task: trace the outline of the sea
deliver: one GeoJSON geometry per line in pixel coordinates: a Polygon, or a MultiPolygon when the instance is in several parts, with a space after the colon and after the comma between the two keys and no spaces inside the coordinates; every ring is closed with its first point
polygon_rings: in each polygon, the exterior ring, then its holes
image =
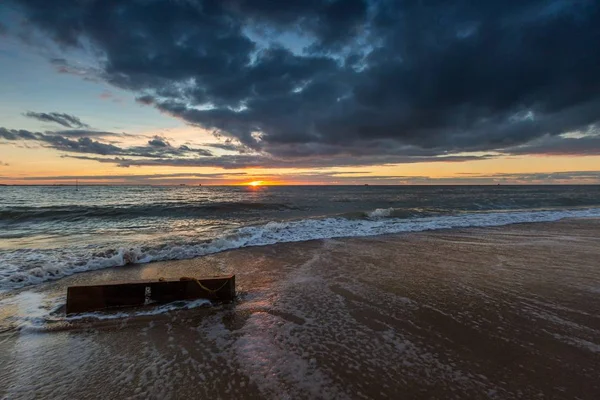
{"type": "Polygon", "coordinates": [[[502,226],[516,223],[556,221],[565,218],[600,217],[600,186],[502,186],[225,186],[78,186],[0,186],[0,293],[39,284],[81,272],[156,261],[188,259],[238,248],[330,238],[357,237],[454,228],[502,226]]]}
{"type": "Polygon", "coordinates": [[[600,186],[305,186],[301,187],[109,186],[0,186],[0,399],[77,399],[81,398],[174,399],[185,398],[246,399],[311,399],[400,398],[476,398],[527,399],[534,398],[597,399],[600,392],[598,302],[600,275],[598,264],[600,186]],[[214,275],[235,274],[236,298],[231,304],[200,299],[66,315],[68,287],[111,282],[214,275]],[[536,223],[569,219],[559,223],[536,223]]]}

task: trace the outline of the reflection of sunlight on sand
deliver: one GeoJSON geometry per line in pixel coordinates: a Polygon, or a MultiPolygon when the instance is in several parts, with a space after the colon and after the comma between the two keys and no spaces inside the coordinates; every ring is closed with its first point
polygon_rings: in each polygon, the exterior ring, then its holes
{"type": "Polygon", "coordinates": [[[310,398],[339,398],[340,393],[330,380],[318,370],[315,359],[306,359],[302,353],[299,342],[300,338],[295,331],[295,325],[266,312],[254,312],[241,330],[242,336],[237,339],[233,346],[236,361],[245,368],[251,379],[261,390],[262,394],[268,397],[293,398],[293,393],[304,393],[310,398]],[[295,389],[290,393],[290,387],[295,389]]]}
{"type": "Polygon", "coordinates": [[[10,297],[0,300],[0,332],[7,328],[10,323],[9,321],[13,319],[15,315],[18,315],[18,305],[14,301],[14,297],[10,297]]]}
{"type": "Polygon", "coordinates": [[[0,301],[0,328],[6,328],[10,326],[17,328],[31,328],[42,324],[44,320],[48,315],[49,311],[45,306],[46,300],[45,296],[35,292],[25,291],[14,296],[6,298],[0,301]]]}
{"type": "Polygon", "coordinates": [[[170,264],[166,267],[164,263],[153,263],[145,264],[137,268],[137,272],[136,276],[130,279],[144,280],[159,279],[160,277],[169,278],[179,278],[183,276],[193,276],[198,278],[205,276],[225,275],[230,273],[217,262],[210,262],[203,258],[197,258],[195,259],[180,260],[174,264],[170,264]]]}
{"type": "Polygon", "coordinates": [[[247,310],[251,312],[242,328],[236,332],[237,338],[232,346],[234,360],[240,364],[250,378],[251,382],[257,385],[263,396],[277,398],[292,398],[300,392],[310,398],[342,398],[344,394],[319,367],[316,360],[306,352],[306,346],[310,344],[310,330],[304,329],[304,313],[294,306],[301,304],[306,293],[304,289],[312,290],[321,288],[319,278],[311,277],[311,269],[320,258],[319,249],[309,259],[294,265],[295,258],[291,254],[290,262],[294,267],[285,280],[265,285],[258,291],[254,290],[238,307],[238,311],[247,310]]]}

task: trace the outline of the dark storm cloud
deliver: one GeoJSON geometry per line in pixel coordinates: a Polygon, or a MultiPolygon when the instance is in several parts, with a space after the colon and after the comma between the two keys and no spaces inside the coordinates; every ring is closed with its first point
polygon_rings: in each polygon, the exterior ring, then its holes
{"type": "Polygon", "coordinates": [[[153,104],[155,100],[153,96],[149,95],[143,95],[145,96],[140,96],[136,98],[136,101],[141,104],[148,105],[149,105],[153,104]]]}
{"type": "Polygon", "coordinates": [[[35,112],[30,111],[23,114],[30,118],[36,119],[43,122],[53,122],[68,128],[89,128],[89,125],[84,123],[77,117],[66,113],[50,112],[51,113],[35,112]]]}
{"type": "Polygon", "coordinates": [[[332,1],[310,0],[293,0],[282,2],[275,2],[267,0],[240,0],[231,2],[235,11],[239,12],[238,16],[249,17],[252,21],[252,25],[262,29],[269,28],[273,29],[275,34],[289,30],[294,30],[300,33],[313,35],[317,39],[313,49],[338,49],[353,42],[367,23],[368,2],[364,0],[336,0],[332,1]]]}
{"type": "Polygon", "coordinates": [[[214,143],[204,144],[205,147],[209,147],[222,150],[231,151],[243,154],[249,152],[250,149],[249,149],[245,146],[241,144],[233,143],[229,141],[225,141],[227,142],[219,143],[214,143]]]}
{"type": "Polygon", "coordinates": [[[522,146],[512,149],[507,149],[503,152],[514,155],[526,154],[533,155],[600,155],[600,135],[576,137],[567,138],[557,137],[545,137],[522,146]]]}
{"type": "MultiPolygon", "coordinates": [[[[347,1],[293,0],[279,3],[265,0],[129,1],[13,0],[29,21],[30,27],[38,28],[64,48],[93,47],[101,68],[91,74],[116,86],[137,92],[139,102],[230,138],[273,158],[304,159],[307,164],[317,157],[315,165],[360,156],[362,162],[378,163],[380,157],[399,160],[472,151],[527,151],[527,145],[536,154],[548,146],[572,146],[570,154],[588,154],[581,142],[556,140],[561,133],[585,129],[600,121],[600,52],[595,50],[600,40],[600,2],[592,0],[567,1],[518,0],[466,1],[347,1]],[[310,43],[305,53],[295,51],[294,35],[310,43]],[[248,29],[263,37],[255,42],[246,35],[248,29]],[[545,137],[549,145],[537,143],[545,137]]],[[[90,77],[90,70],[78,71],[65,60],[53,60],[64,71],[90,77]]]]}

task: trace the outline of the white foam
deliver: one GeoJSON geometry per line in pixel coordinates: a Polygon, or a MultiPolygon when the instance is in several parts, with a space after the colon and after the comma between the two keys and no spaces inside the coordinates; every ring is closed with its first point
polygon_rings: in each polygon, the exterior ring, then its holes
{"type": "Polygon", "coordinates": [[[600,345],[580,338],[568,336],[561,335],[556,333],[551,334],[556,338],[562,341],[589,351],[595,353],[600,353],[600,345]]]}
{"type": "Polygon", "coordinates": [[[128,318],[164,314],[171,311],[182,310],[187,310],[199,307],[205,307],[212,304],[208,299],[197,299],[195,300],[183,301],[179,301],[140,310],[125,311],[106,313],[99,312],[85,313],[78,314],[64,318],[65,321],[73,321],[85,319],[91,319],[104,320],[128,318]]]}
{"type": "MultiPolygon", "coordinates": [[[[0,264],[4,266],[0,272],[0,291],[7,290],[40,283],[80,272],[120,266],[135,262],[144,263],[155,261],[187,259],[237,248],[332,238],[373,236],[377,235],[456,228],[502,226],[508,224],[532,222],[550,222],[568,218],[600,217],[600,208],[570,210],[479,213],[413,218],[382,218],[361,220],[340,218],[309,219],[281,222],[271,222],[265,225],[244,227],[231,231],[223,236],[208,242],[197,243],[193,242],[151,249],[143,251],[139,248],[122,248],[109,258],[95,255],[69,253],[67,248],[56,252],[32,252],[27,256],[33,263],[41,266],[25,271],[19,270],[14,259],[16,252],[0,254],[0,264]]],[[[387,209],[378,214],[387,214],[387,209]]]]}
{"type": "Polygon", "coordinates": [[[0,322],[0,329],[16,329],[22,332],[36,332],[43,331],[58,323],[67,323],[82,320],[110,320],[132,318],[165,314],[172,311],[183,310],[188,310],[200,307],[206,307],[212,304],[208,299],[202,299],[179,301],[150,307],[112,312],[97,312],[83,313],[65,317],[63,313],[57,313],[58,309],[64,306],[65,298],[48,298],[42,294],[31,291],[27,291],[0,301],[0,307],[14,307],[14,314],[8,319],[0,322]]]}
{"type": "Polygon", "coordinates": [[[385,209],[379,208],[367,213],[367,216],[371,218],[378,218],[389,217],[391,216],[393,211],[394,211],[394,208],[387,208],[385,209]]]}
{"type": "Polygon", "coordinates": [[[17,329],[36,328],[44,323],[52,310],[56,305],[52,300],[40,293],[30,291],[26,291],[18,294],[12,297],[8,297],[0,300],[0,308],[5,309],[12,309],[11,316],[0,322],[0,330],[8,328],[8,327],[17,329]]]}

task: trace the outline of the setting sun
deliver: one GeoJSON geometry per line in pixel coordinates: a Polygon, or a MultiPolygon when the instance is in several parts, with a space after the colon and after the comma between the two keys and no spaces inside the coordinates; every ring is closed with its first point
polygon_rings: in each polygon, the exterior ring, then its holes
{"type": "Polygon", "coordinates": [[[251,186],[255,187],[260,186],[263,184],[263,181],[251,181],[253,182],[249,182],[248,185],[251,186]]]}

